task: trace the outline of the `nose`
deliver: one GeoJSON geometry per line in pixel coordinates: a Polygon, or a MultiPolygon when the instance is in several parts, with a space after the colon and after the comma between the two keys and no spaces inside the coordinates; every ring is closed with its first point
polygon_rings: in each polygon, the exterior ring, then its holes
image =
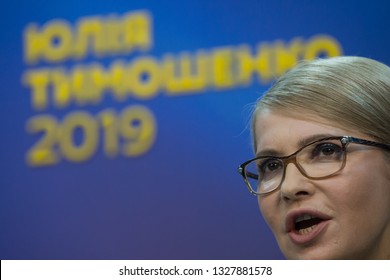
{"type": "Polygon", "coordinates": [[[303,199],[313,194],[315,189],[310,179],[304,176],[298,168],[295,162],[289,162],[285,168],[285,172],[283,181],[280,187],[280,192],[282,200],[287,201],[293,201],[303,199]]]}

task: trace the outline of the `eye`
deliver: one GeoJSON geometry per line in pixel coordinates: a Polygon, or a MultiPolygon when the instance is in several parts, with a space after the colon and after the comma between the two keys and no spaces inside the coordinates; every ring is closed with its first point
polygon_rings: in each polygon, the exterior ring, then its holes
{"type": "Polygon", "coordinates": [[[332,143],[320,143],[315,146],[311,153],[311,158],[314,159],[338,159],[341,157],[342,153],[342,147],[339,145],[332,143]]]}
{"type": "Polygon", "coordinates": [[[259,163],[258,168],[259,172],[263,174],[275,172],[283,168],[283,166],[281,162],[279,160],[275,159],[265,159],[260,162],[259,163]]]}

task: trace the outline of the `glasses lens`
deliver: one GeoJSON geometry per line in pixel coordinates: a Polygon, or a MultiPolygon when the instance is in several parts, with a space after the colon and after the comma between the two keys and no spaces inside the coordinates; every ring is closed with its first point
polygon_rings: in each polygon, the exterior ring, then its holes
{"type": "Polygon", "coordinates": [[[333,175],[341,170],[345,164],[345,148],[339,139],[333,140],[328,140],[318,141],[303,148],[297,153],[287,157],[282,158],[268,157],[259,158],[252,161],[245,166],[245,178],[252,191],[257,194],[264,194],[272,191],[279,187],[283,179],[285,166],[287,164],[295,162],[303,175],[310,178],[318,179],[333,175]]]}
{"type": "Polygon", "coordinates": [[[306,147],[297,154],[297,161],[300,166],[308,177],[319,178],[329,176],[337,172],[342,169],[344,162],[345,154],[344,149],[339,140],[327,140],[325,141],[317,142],[310,145],[306,147]]]}
{"type": "Polygon", "coordinates": [[[257,159],[248,164],[245,169],[246,173],[246,178],[252,189],[255,193],[260,194],[267,193],[277,188],[282,180],[283,174],[283,163],[281,160],[273,158],[260,158],[262,159],[257,159]]]}

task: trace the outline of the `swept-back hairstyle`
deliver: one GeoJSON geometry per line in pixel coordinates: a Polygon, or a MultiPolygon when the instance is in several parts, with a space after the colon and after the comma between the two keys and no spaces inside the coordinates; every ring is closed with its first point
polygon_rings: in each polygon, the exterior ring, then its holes
{"type": "MultiPolygon", "coordinates": [[[[330,122],[349,129],[355,129],[383,143],[390,143],[390,67],[369,58],[344,56],[324,59],[319,59],[308,62],[302,62],[279,78],[263,97],[257,102],[253,116],[259,112],[265,108],[287,114],[293,114],[306,113],[324,118],[330,122]]],[[[256,118],[253,117],[253,130],[256,118]]]]}

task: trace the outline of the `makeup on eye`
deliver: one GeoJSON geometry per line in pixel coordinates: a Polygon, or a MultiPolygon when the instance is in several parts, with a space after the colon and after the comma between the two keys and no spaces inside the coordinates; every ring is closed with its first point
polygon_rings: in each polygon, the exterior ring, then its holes
{"type": "Polygon", "coordinates": [[[259,171],[263,173],[268,172],[274,172],[283,168],[283,164],[279,159],[270,157],[272,158],[267,158],[263,159],[258,162],[258,167],[259,171]]]}
{"type": "Polygon", "coordinates": [[[342,153],[342,148],[339,144],[328,142],[323,142],[314,146],[312,150],[310,151],[309,155],[311,160],[321,160],[338,159],[341,157],[342,153]]]}

